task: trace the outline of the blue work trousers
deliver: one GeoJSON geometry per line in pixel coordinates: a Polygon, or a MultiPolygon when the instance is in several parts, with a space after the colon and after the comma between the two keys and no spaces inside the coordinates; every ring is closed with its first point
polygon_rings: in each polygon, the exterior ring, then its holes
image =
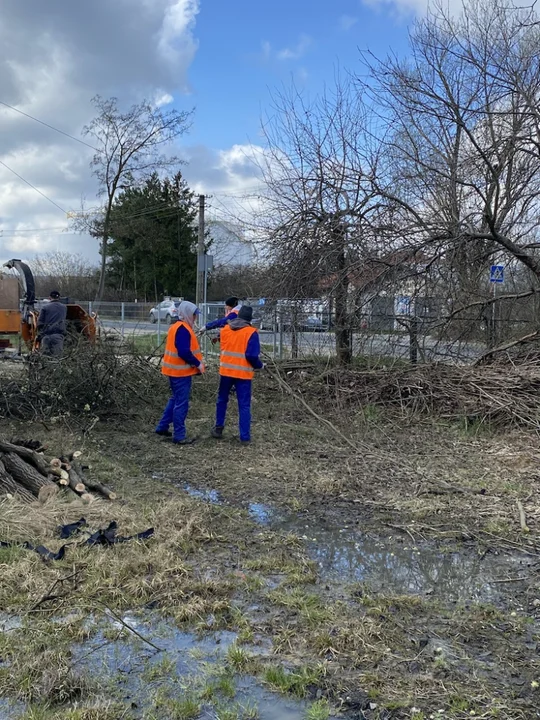
{"type": "Polygon", "coordinates": [[[193,376],[185,377],[169,377],[171,392],[171,397],[168,402],[162,417],[156,428],[157,432],[167,431],[171,423],[173,424],[173,441],[179,441],[185,439],[186,435],[185,421],[188,413],[190,396],[193,376]]]}
{"type": "Polygon", "coordinates": [[[216,427],[224,427],[229,396],[232,389],[235,388],[238,402],[240,439],[248,442],[251,438],[251,390],[252,382],[251,380],[220,376],[220,381],[216,409],[216,427]]]}

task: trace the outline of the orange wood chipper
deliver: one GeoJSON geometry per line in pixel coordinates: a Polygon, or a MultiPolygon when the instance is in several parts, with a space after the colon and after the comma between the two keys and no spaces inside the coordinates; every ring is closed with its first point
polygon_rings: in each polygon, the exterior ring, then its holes
{"type": "MultiPolygon", "coordinates": [[[[0,336],[20,335],[29,350],[36,350],[39,345],[37,334],[37,325],[39,312],[36,307],[35,286],[34,278],[28,265],[18,259],[11,259],[3,267],[16,270],[19,275],[19,280],[10,275],[0,276],[0,336]],[[23,294],[22,302],[19,298],[19,286],[23,288],[23,294]]],[[[85,311],[80,305],[72,304],[66,301],[67,312],[66,321],[68,338],[73,336],[82,335],[94,342],[97,336],[97,320],[96,316],[85,311]]],[[[0,350],[4,346],[9,345],[9,339],[5,341],[0,340],[0,350]]]]}

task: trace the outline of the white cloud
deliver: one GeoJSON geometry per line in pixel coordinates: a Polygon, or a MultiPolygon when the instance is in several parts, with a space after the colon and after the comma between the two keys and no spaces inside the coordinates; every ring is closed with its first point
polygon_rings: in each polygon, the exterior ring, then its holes
{"type": "Polygon", "coordinates": [[[198,194],[208,195],[208,219],[212,221],[225,221],[242,227],[246,235],[253,238],[257,234],[256,230],[262,206],[263,184],[261,168],[264,164],[265,154],[264,147],[252,144],[237,144],[228,149],[214,150],[201,146],[189,148],[186,157],[189,162],[184,171],[185,176],[191,188],[198,194]]]}
{"type": "Polygon", "coordinates": [[[346,32],[350,30],[353,26],[357,24],[358,21],[358,17],[353,16],[345,14],[339,18],[339,25],[340,29],[346,32]]]}
{"type": "Polygon", "coordinates": [[[195,54],[198,44],[193,35],[196,17],[199,11],[199,0],[174,0],[165,10],[162,26],[159,35],[159,50],[165,60],[169,62],[173,68],[178,67],[185,67],[190,64],[195,54]]]}
{"type": "MultiPolygon", "coordinates": [[[[77,137],[81,137],[81,128],[94,116],[90,100],[97,92],[105,97],[116,95],[125,106],[144,97],[153,98],[158,106],[171,103],[173,98],[188,88],[187,72],[197,49],[194,28],[200,0],[93,0],[89,3],[30,0],[2,0],[0,7],[0,100],[77,137]]],[[[88,165],[91,150],[5,107],[0,105],[0,159],[66,210],[79,210],[83,195],[94,205],[95,187],[88,165]]],[[[81,252],[94,260],[98,257],[96,240],[62,232],[68,225],[66,215],[0,165],[0,260],[58,249],[81,252]]]]}
{"type": "Polygon", "coordinates": [[[299,60],[305,55],[311,46],[313,41],[309,36],[302,34],[299,38],[297,43],[293,46],[275,50],[271,43],[266,40],[261,43],[262,57],[264,61],[268,62],[274,59],[281,62],[299,60]]]}
{"type": "MultiPolygon", "coordinates": [[[[421,15],[425,14],[429,6],[434,4],[434,0],[362,0],[363,4],[374,9],[385,9],[400,18],[407,17],[411,15],[421,15]]],[[[444,7],[453,13],[459,13],[463,6],[463,0],[445,0],[444,7]]]]}
{"type": "Polygon", "coordinates": [[[156,93],[155,106],[159,108],[174,103],[174,98],[171,94],[166,92],[156,93]]]}
{"type": "Polygon", "coordinates": [[[296,44],[291,47],[287,47],[277,51],[276,56],[278,60],[298,60],[304,56],[313,42],[309,36],[302,34],[296,44]]]}

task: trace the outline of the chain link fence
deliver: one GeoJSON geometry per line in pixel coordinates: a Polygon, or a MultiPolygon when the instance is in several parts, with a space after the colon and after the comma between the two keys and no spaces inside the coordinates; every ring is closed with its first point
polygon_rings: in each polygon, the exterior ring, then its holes
{"type": "MultiPolygon", "coordinates": [[[[254,309],[254,326],[258,328],[263,351],[276,359],[321,357],[330,359],[337,354],[337,340],[347,345],[353,359],[373,359],[386,362],[441,362],[467,364],[475,361],[492,348],[538,331],[540,313],[536,296],[520,302],[481,303],[463,312],[457,311],[445,300],[438,298],[416,298],[414,302],[402,297],[382,294],[372,298],[354,311],[349,313],[347,323],[338,327],[335,313],[323,304],[306,310],[300,301],[283,301],[261,304],[256,301],[248,301],[254,309]]],[[[157,350],[164,342],[168,328],[174,317],[174,309],[167,309],[165,300],[162,304],[103,302],[96,308],[91,302],[78,302],[90,313],[97,309],[101,333],[137,350],[157,350]]],[[[201,306],[200,327],[224,315],[224,303],[208,303],[201,306]]],[[[211,331],[202,338],[203,351],[210,356],[219,354],[218,331],[211,331]]]]}

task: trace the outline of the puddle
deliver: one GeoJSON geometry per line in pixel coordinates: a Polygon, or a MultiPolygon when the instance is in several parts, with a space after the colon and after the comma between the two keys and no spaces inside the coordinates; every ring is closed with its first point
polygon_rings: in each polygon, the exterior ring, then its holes
{"type": "Polygon", "coordinates": [[[305,540],[310,555],[318,564],[321,577],[346,583],[355,582],[365,582],[375,591],[390,593],[427,595],[446,600],[494,601],[500,598],[502,591],[500,584],[494,581],[528,574],[530,560],[525,556],[488,554],[483,557],[469,551],[449,552],[432,543],[422,543],[415,546],[411,541],[401,542],[394,538],[382,538],[356,532],[349,529],[322,528],[307,524],[296,518],[272,525],[272,529],[292,532],[305,540]]]}
{"type": "Polygon", "coordinates": [[[250,503],[248,506],[248,513],[251,519],[260,524],[266,525],[270,525],[271,523],[281,519],[276,510],[266,504],[260,503],[250,503]]]}
{"type": "Polygon", "coordinates": [[[202,500],[209,503],[214,504],[222,504],[224,499],[220,496],[219,492],[213,489],[206,490],[202,490],[194,487],[189,484],[182,485],[177,485],[177,487],[181,487],[191,497],[202,500]]]}
{"type": "MultiPolygon", "coordinates": [[[[374,591],[399,594],[414,594],[428,596],[450,601],[477,601],[490,602],[500,600],[504,593],[504,583],[499,582],[510,577],[528,576],[530,569],[528,556],[488,554],[482,557],[465,549],[451,553],[432,542],[413,544],[411,539],[378,537],[349,529],[311,524],[308,518],[297,516],[285,517],[272,507],[263,503],[251,503],[246,506],[250,519],[277,532],[292,533],[304,539],[310,557],[318,563],[320,578],[324,581],[333,581],[345,584],[364,582],[374,591]]],[[[183,489],[191,496],[213,504],[224,504],[224,500],[218,491],[197,489],[190,485],[181,485],[183,489]]],[[[519,581],[512,586],[520,590],[519,581]]]]}
{"type": "MultiPolygon", "coordinates": [[[[224,682],[224,662],[228,650],[236,639],[236,634],[228,631],[217,632],[200,637],[192,633],[182,632],[165,621],[148,621],[129,613],[122,619],[163,651],[158,653],[149,646],[133,637],[110,641],[110,632],[100,632],[91,641],[74,647],[72,665],[102,679],[105,684],[114,685],[115,694],[132,705],[133,717],[141,718],[151,709],[154,718],[168,719],[167,698],[173,702],[189,695],[203,700],[199,720],[214,720],[219,716],[215,708],[236,710],[241,717],[240,709],[258,712],[248,717],[256,717],[262,720],[303,720],[310,704],[285,698],[268,690],[249,675],[234,674],[232,681],[224,682]],[[159,698],[152,709],[152,696],[159,698]]],[[[121,623],[111,618],[111,626],[120,631],[123,627],[121,623]]],[[[246,648],[247,652],[257,654],[258,647],[246,648]]]]}
{"type": "Polygon", "coordinates": [[[11,615],[4,613],[0,613],[0,633],[9,632],[18,629],[22,627],[22,620],[19,616],[15,615],[11,615]]]}

